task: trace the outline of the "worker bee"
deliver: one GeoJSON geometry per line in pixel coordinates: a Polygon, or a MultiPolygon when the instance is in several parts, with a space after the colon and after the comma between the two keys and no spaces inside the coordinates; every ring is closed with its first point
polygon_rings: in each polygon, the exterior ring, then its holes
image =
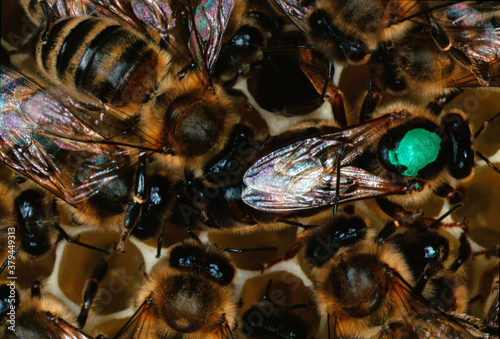
{"type": "Polygon", "coordinates": [[[126,213],[123,240],[127,237],[141,215],[143,206],[148,197],[145,164],[150,155],[165,166],[171,168],[198,168],[223,148],[234,125],[238,120],[237,100],[211,81],[210,74],[214,64],[224,28],[233,5],[233,1],[203,2],[194,7],[190,2],[176,2],[170,12],[141,1],[132,3],[84,1],[83,8],[69,4],[65,9],[75,10],[76,16],[65,17],[66,12],[50,6],[45,2],[40,3],[45,13],[45,25],[25,44],[30,47],[41,74],[42,84],[10,69],[2,68],[2,125],[6,127],[2,136],[6,141],[2,153],[2,161],[43,186],[68,203],[78,208],[94,196],[89,209],[96,207],[111,217],[122,213],[132,190],[133,195],[126,213]],[[100,16],[80,16],[88,12],[96,13],[100,16]],[[16,138],[11,132],[11,128],[18,128],[16,138]],[[27,153],[18,150],[31,148],[27,153]]]}
{"type": "Polygon", "coordinates": [[[477,329],[469,329],[469,324],[450,315],[434,305],[432,305],[414,289],[414,280],[409,266],[403,254],[394,247],[379,241],[387,231],[383,229],[377,236],[373,229],[368,228],[364,219],[358,216],[339,213],[323,228],[312,229],[304,238],[306,266],[314,283],[316,300],[321,313],[328,317],[328,338],[348,337],[365,338],[400,337],[411,337],[415,338],[438,337],[446,333],[445,337],[471,337],[477,329]]]}
{"type": "Polygon", "coordinates": [[[181,243],[174,245],[168,250],[167,257],[162,259],[152,271],[138,293],[137,302],[140,306],[132,317],[121,330],[115,338],[146,338],[155,337],[166,338],[176,336],[194,338],[232,338],[237,325],[233,281],[236,273],[236,269],[229,256],[220,249],[212,245],[199,243],[192,238],[181,243]]]}
{"type": "Polygon", "coordinates": [[[275,0],[276,4],[286,13],[295,24],[307,33],[310,42],[324,53],[327,58],[341,63],[346,62],[357,64],[365,63],[382,42],[397,39],[406,33],[409,29],[415,25],[414,20],[408,20],[423,11],[424,2],[414,1],[371,1],[367,2],[355,1],[344,2],[340,1],[327,1],[319,0],[312,2],[304,2],[292,0],[275,0]]]}
{"type": "Polygon", "coordinates": [[[374,197],[391,195],[391,200],[415,203],[425,200],[433,193],[454,202],[460,200],[461,196],[446,181],[452,179],[465,180],[473,176],[474,158],[475,153],[485,160],[482,154],[473,150],[472,142],[481,132],[473,137],[465,113],[455,109],[447,113],[441,112],[441,117],[435,117],[430,109],[407,103],[401,102],[377,109],[373,119],[345,129],[321,128],[305,130],[294,140],[263,154],[246,172],[243,179],[245,185],[242,196],[243,201],[252,207],[266,212],[281,213],[319,208],[340,203],[374,197]]]}
{"type": "Polygon", "coordinates": [[[317,1],[305,3],[291,0],[275,0],[276,4],[302,29],[306,32],[311,43],[323,52],[329,59],[339,63],[348,62],[352,64],[366,63],[370,59],[375,82],[380,88],[386,89],[393,93],[400,93],[409,88],[423,94],[437,95],[448,91],[448,87],[454,88],[498,86],[499,81],[498,50],[499,44],[496,2],[464,1],[453,2],[443,1],[371,1],[367,2],[317,1]]]}
{"type": "Polygon", "coordinates": [[[473,88],[485,88],[498,87],[500,83],[500,46],[499,21],[497,15],[489,16],[485,5],[480,2],[471,1],[454,3],[449,6],[434,10],[430,13],[440,28],[443,41],[441,45],[436,43],[435,31],[438,26],[428,25],[418,25],[409,30],[402,38],[386,43],[379,48],[371,62],[375,83],[381,88],[386,89],[393,93],[398,93],[408,88],[415,92],[427,95],[440,95],[448,92],[452,89],[473,88]]]}
{"type": "Polygon", "coordinates": [[[452,311],[462,313],[466,312],[468,308],[469,296],[466,280],[468,269],[465,265],[472,253],[467,224],[463,221],[445,223],[441,221],[462,205],[456,205],[442,216],[437,219],[424,217],[420,212],[409,212],[400,206],[382,198],[376,200],[386,213],[395,219],[386,224],[383,239],[377,239],[391,245],[403,255],[412,275],[412,279],[416,282],[413,287],[414,292],[421,294],[433,304],[446,312],[452,311]],[[458,256],[452,251],[454,246],[451,238],[439,230],[456,229],[460,230],[458,256]]]}
{"type": "Polygon", "coordinates": [[[19,338],[36,338],[34,337],[91,339],[92,337],[86,334],[74,326],[72,322],[65,320],[71,318],[72,312],[63,304],[55,298],[47,296],[41,296],[39,283],[35,282],[31,289],[31,296],[28,298],[20,298],[14,281],[5,282],[0,283],[2,306],[2,311],[0,319],[0,335],[4,338],[14,339],[19,338]]]}

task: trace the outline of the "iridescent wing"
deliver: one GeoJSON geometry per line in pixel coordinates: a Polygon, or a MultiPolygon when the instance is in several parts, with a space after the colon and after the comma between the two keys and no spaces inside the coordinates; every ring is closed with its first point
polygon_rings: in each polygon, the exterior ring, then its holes
{"type": "Polygon", "coordinates": [[[409,192],[415,188],[400,185],[351,165],[354,160],[375,140],[379,137],[384,128],[394,119],[405,119],[406,112],[388,114],[354,127],[309,137],[291,143],[264,156],[257,161],[248,169],[243,178],[244,186],[242,197],[243,201],[253,208],[269,212],[282,213],[328,206],[334,204],[337,197],[335,192],[339,191],[338,202],[342,203],[367,198],[393,194],[403,194],[409,192]],[[340,185],[337,190],[337,175],[339,171],[337,165],[340,160],[340,185]]]}
{"type": "Polygon", "coordinates": [[[58,337],[56,338],[67,339],[92,339],[92,337],[86,334],[77,328],[73,326],[61,318],[54,316],[49,312],[47,312],[47,317],[51,320],[52,333],[58,337]]]}
{"type": "Polygon", "coordinates": [[[146,154],[139,149],[120,145],[98,133],[79,118],[87,108],[60,93],[44,89],[34,81],[15,71],[1,67],[0,72],[1,87],[0,134],[0,160],[15,170],[30,178],[70,204],[74,204],[96,193],[110,182],[128,170],[138,162],[139,156],[146,154]]]}
{"type": "Polygon", "coordinates": [[[307,20],[307,14],[313,10],[313,6],[304,6],[301,2],[303,1],[297,0],[274,0],[274,2],[298,27],[304,31],[308,31],[307,20]]]}
{"type": "Polygon", "coordinates": [[[114,338],[115,339],[146,339],[152,337],[154,334],[156,317],[152,313],[151,309],[152,305],[152,301],[151,298],[147,298],[141,305],[133,315],[127,322],[124,326],[114,338]]]}
{"type": "Polygon", "coordinates": [[[470,60],[471,64],[470,71],[465,73],[463,77],[456,79],[447,86],[452,87],[468,87],[491,86],[500,86],[500,21],[496,18],[489,17],[474,7],[475,2],[467,2],[454,4],[444,10],[443,14],[437,13],[437,21],[448,34],[453,44],[452,48],[456,48],[460,51],[470,60]]]}
{"type": "Polygon", "coordinates": [[[433,305],[426,299],[419,294],[413,291],[412,286],[397,272],[391,269],[392,273],[393,282],[391,287],[394,292],[394,296],[395,307],[400,309],[394,311],[401,314],[400,319],[389,323],[385,324],[380,336],[380,338],[392,338],[409,337],[421,339],[426,338],[484,338],[486,334],[482,332],[482,326],[472,322],[470,319],[463,319],[447,313],[441,310],[438,305],[433,305]]]}
{"type": "Polygon", "coordinates": [[[222,37],[227,25],[232,10],[234,6],[234,0],[202,0],[194,11],[193,20],[190,20],[189,30],[191,33],[191,37],[189,45],[191,51],[198,63],[199,69],[206,69],[207,73],[211,74],[216,61],[219,54],[222,42],[222,37]]]}

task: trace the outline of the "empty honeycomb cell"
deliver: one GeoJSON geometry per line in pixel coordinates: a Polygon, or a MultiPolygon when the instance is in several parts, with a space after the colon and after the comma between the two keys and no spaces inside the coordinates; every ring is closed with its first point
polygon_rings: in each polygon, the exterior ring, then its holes
{"type": "MultiPolygon", "coordinates": [[[[135,291],[143,281],[143,277],[139,269],[144,263],[143,255],[132,242],[127,242],[123,254],[113,252],[109,258],[104,254],[84,248],[73,248],[65,247],[62,253],[63,258],[59,266],[58,277],[58,283],[64,295],[76,305],[81,305],[86,281],[91,277],[93,272],[100,260],[108,260],[108,269],[106,275],[99,285],[99,290],[92,309],[96,314],[104,315],[117,312],[128,308],[135,295],[135,291]]],[[[80,241],[88,243],[100,248],[111,250],[116,244],[118,233],[112,232],[88,231],[80,234],[80,241]]]]}

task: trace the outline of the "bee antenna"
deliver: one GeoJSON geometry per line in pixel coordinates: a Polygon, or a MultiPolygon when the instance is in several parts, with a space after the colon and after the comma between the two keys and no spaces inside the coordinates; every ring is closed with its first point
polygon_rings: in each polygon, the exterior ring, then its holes
{"type": "Polygon", "coordinates": [[[500,112],[499,112],[494,115],[494,116],[489,119],[486,120],[482,125],[476,132],[473,137],[475,139],[479,137],[480,135],[489,124],[493,121],[499,117],[500,117],[500,112]]]}
{"type": "Polygon", "coordinates": [[[8,264],[19,251],[19,249],[16,249],[11,255],[10,253],[7,259],[6,259],[0,268],[0,273],[2,273],[5,268],[8,264]]]}
{"type": "Polygon", "coordinates": [[[485,155],[478,151],[476,151],[475,154],[479,157],[484,161],[485,161],[488,166],[494,170],[499,174],[500,174],[500,169],[493,164],[485,155]]]}
{"type": "Polygon", "coordinates": [[[292,221],[287,219],[279,218],[275,221],[287,224],[293,226],[300,227],[304,229],[318,228],[322,228],[322,226],[318,225],[305,225],[301,223],[292,221]]]}
{"type": "Polygon", "coordinates": [[[103,249],[90,245],[80,242],[77,237],[70,237],[66,232],[61,226],[56,224],[55,227],[58,231],[61,237],[65,239],[68,243],[73,243],[73,244],[103,253],[109,256],[110,254],[109,252],[103,249]]]}
{"type": "Polygon", "coordinates": [[[433,222],[428,226],[426,230],[429,231],[439,224],[440,223],[447,217],[457,209],[463,206],[461,203],[454,206],[449,210],[433,222]]]}
{"type": "Polygon", "coordinates": [[[275,247],[262,247],[260,248],[245,248],[241,249],[233,248],[222,248],[223,251],[228,252],[235,253],[254,252],[272,251],[276,251],[279,250],[275,247]]]}
{"type": "Polygon", "coordinates": [[[268,283],[267,283],[263,298],[263,300],[269,301],[274,304],[269,298],[269,293],[272,282],[272,279],[269,279],[268,283]]]}
{"type": "Polygon", "coordinates": [[[318,305],[314,302],[310,303],[296,304],[288,307],[289,311],[290,310],[301,308],[307,308],[312,307],[318,305]]]}
{"type": "Polygon", "coordinates": [[[333,62],[330,60],[328,67],[328,74],[324,84],[323,87],[321,94],[321,99],[324,100],[325,98],[328,87],[328,83],[331,81],[332,81],[334,70],[333,62]]]}
{"type": "Polygon", "coordinates": [[[195,240],[199,243],[201,244],[202,243],[200,239],[193,231],[193,230],[189,228],[188,230],[187,228],[187,232],[189,236],[189,237],[195,240]]]}

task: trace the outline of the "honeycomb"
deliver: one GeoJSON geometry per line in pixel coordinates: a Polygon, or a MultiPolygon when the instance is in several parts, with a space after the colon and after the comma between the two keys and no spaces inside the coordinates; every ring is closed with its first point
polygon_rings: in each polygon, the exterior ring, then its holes
{"type": "MultiPolygon", "coordinates": [[[[262,272],[261,264],[285,253],[295,242],[300,229],[284,224],[268,229],[264,226],[253,226],[243,231],[207,231],[199,232],[200,239],[223,247],[246,248],[276,246],[278,252],[266,252],[230,254],[238,270],[235,283],[239,316],[243,315],[254,303],[264,298],[267,284],[271,281],[271,292],[279,291],[285,306],[311,303],[314,299],[312,295],[312,282],[304,269],[303,257],[301,253],[292,259],[278,264],[262,272]]],[[[93,336],[104,333],[112,338],[133,314],[137,306],[133,302],[137,291],[144,280],[144,272],[148,274],[158,261],[156,257],[156,240],[142,242],[130,237],[122,254],[114,253],[108,258],[109,269],[101,283],[87,322],[83,330],[93,336]]],[[[52,295],[66,305],[76,317],[80,310],[85,285],[97,264],[104,259],[104,255],[60,240],[52,253],[38,261],[17,259],[16,266],[19,288],[27,290],[35,280],[41,281],[43,294],[52,295]]],[[[459,221],[467,218],[474,251],[490,248],[500,243],[500,181],[498,175],[482,161],[478,159],[474,177],[468,182],[458,183],[465,191],[465,204],[446,220],[459,221]]],[[[468,113],[472,127],[478,128],[484,121],[500,111],[500,102],[497,91],[477,91],[467,90],[447,107],[461,108],[468,113]]],[[[301,121],[312,119],[332,119],[332,111],[326,103],[314,112],[303,116],[291,117],[278,116],[259,107],[247,91],[250,102],[258,112],[258,116],[248,114],[248,119],[257,128],[268,128],[271,134],[275,134],[301,121]]],[[[367,66],[349,67],[335,69],[338,86],[344,93],[347,107],[357,108],[369,78],[367,66]]],[[[487,296],[494,276],[498,269],[498,261],[477,257],[472,261],[469,276],[470,297],[478,295],[487,296]]],[[[27,25],[22,26],[24,16],[16,1],[2,1],[2,39],[12,44],[26,34],[27,25]]],[[[79,236],[80,241],[100,248],[111,249],[119,238],[119,233],[87,226],[72,227],[68,221],[63,227],[71,236],[79,236]]],[[[475,147],[490,159],[496,166],[500,168],[500,125],[498,121],[491,124],[475,142],[475,147]]],[[[313,307],[305,307],[295,310],[311,329],[311,337],[326,338],[326,319],[313,307]]],[[[369,200],[355,203],[355,211],[370,220],[370,226],[380,229],[388,218],[369,200]]],[[[423,206],[404,206],[410,209],[421,208],[426,216],[439,217],[452,206],[441,199],[433,198],[423,206]]],[[[188,237],[184,228],[173,225],[167,231],[162,244],[164,256],[168,247],[188,237]]],[[[469,314],[482,317],[484,301],[478,299],[471,302],[469,314]]],[[[429,100],[414,93],[404,96],[405,100],[423,104],[429,100]]],[[[382,106],[397,99],[387,94],[379,105],[382,106]]],[[[458,247],[458,230],[450,229],[449,234],[457,240],[454,244],[458,247]]],[[[247,85],[244,79],[234,87],[246,91],[247,85]]],[[[348,118],[353,124],[357,117],[351,114],[348,118]]],[[[0,176],[7,171],[1,168],[0,176]]],[[[26,67],[22,59],[18,63],[26,67]]]]}

